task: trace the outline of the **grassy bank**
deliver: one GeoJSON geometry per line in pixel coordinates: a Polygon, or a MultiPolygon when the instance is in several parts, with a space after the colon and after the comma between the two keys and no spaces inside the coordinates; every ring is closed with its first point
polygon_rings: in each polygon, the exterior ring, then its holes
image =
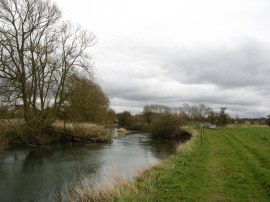
{"type": "Polygon", "coordinates": [[[71,196],[73,201],[270,201],[270,128],[226,128],[218,130],[206,130],[203,140],[203,144],[200,143],[200,137],[196,136],[187,144],[181,148],[178,154],[168,159],[156,166],[140,174],[136,181],[132,183],[123,180],[113,187],[112,186],[104,187],[104,190],[98,192],[90,191],[86,186],[78,188],[79,192],[75,193],[71,196]]]}

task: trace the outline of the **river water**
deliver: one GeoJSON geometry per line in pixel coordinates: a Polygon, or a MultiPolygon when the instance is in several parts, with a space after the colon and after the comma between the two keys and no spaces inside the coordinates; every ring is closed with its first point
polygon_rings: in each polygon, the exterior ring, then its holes
{"type": "Polygon", "coordinates": [[[75,181],[82,175],[92,184],[98,183],[100,178],[114,181],[114,177],[121,175],[125,178],[131,179],[135,175],[137,171],[157,163],[162,159],[169,155],[175,153],[178,142],[174,140],[169,140],[153,139],[146,134],[142,133],[133,133],[114,140],[113,143],[88,143],[86,144],[58,143],[43,147],[36,150],[30,150],[24,147],[18,148],[14,148],[0,155],[0,201],[10,202],[11,201],[37,201],[46,200],[56,190],[60,189],[75,181]]]}

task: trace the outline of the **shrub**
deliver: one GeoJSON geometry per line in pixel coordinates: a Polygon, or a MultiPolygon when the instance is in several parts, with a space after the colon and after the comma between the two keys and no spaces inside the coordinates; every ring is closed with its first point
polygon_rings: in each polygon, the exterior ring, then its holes
{"type": "Polygon", "coordinates": [[[146,131],[148,126],[148,125],[143,116],[139,115],[135,115],[131,117],[130,118],[130,124],[128,125],[128,129],[135,131],[146,131]]]}
{"type": "Polygon", "coordinates": [[[131,119],[132,115],[129,113],[131,112],[125,111],[121,113],[118,113],[117,115],[119,128],[120,127],[128,128],[129,125],[131,125],[131,119]]]}
{"type": "Polygon", "coordinates": [[[8,147],[9,142],[8,138],[1,134],[0,135],[0,152],[6,150],[8,147]]]}
{"type": "Polygon", "coordinates": [[[175,136],[179,133],[179,129],[181,124],[181,120],[176,115],[168,114],[161,114],[155,118],[152,122],[150,126],[150,131],[153,136],[164,137],[170,137],[175,136]]]}
{"type": "Polygon", "coordinates": [[[268,115],[268,117],[265,122],[270,128],[270,115],[268,115]]]}

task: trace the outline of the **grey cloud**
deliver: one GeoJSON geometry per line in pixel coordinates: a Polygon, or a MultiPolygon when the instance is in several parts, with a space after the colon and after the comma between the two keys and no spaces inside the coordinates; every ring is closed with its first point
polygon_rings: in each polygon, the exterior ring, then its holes
{"type": "Polygon", "coordinates": [[[134,112],[138,112],[146,104],[164,104],[176,107],[185,102],[199,104],[203,103],[217,108],[221,106],[226,106],[232,114],[241,114],[266,115],[270,108],[268,101],[270,98],[268,95],[270,86],[269,78],[270,74],[270,61],[268,57],[270,54],[270,45],[251,39],[239,41],[234,41],[230,46],[218,45],[216,47],[192,50],[177,48],[164,48],[156,46],[144,46],[138,43],[132,45],[128,43],[118,51],[116,50],[113,55],[106,55],[98,60],[99,64],[103,69],[101,70],[102,74],[97,75],[101,85],[111,100],[112,107],[118,110],[129,109],[134,112]],[[121,60],[115,61],[116,57],[121,60]]]}
{"type": "Polygon", "coordinates": [[[196,51],[193,53],[184,54],[178,58],[176,55],[164,64],[164,68],[168,68],[168,73],[175,79],[187,83],[211,83],[224,88],[232,88],[258,86],[265,87],[269,85],[270,67],[270,62],[269,58],[270,52],[270,45],[259,42],[259,41],[254,40],[252,41],[246,41],[236,45],[233,47],[222,47],[196,51]]]}

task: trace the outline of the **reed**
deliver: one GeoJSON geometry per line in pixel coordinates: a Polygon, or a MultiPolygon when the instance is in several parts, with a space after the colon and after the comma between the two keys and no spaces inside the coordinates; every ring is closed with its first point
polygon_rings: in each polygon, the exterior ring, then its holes
{"type": "Polygon", "coordinates": [[[89,123],[80,123],[76,122],[70,123],[65,123],[62,121],[57,121],[53,123],[53,127],[55,131],[60,132],[64,132],[72,136],[77,137],[85,137],[99,139],[111,139],[111,135],[108,130],[104,128],[105,127],[100,125],[89,123]]]}

